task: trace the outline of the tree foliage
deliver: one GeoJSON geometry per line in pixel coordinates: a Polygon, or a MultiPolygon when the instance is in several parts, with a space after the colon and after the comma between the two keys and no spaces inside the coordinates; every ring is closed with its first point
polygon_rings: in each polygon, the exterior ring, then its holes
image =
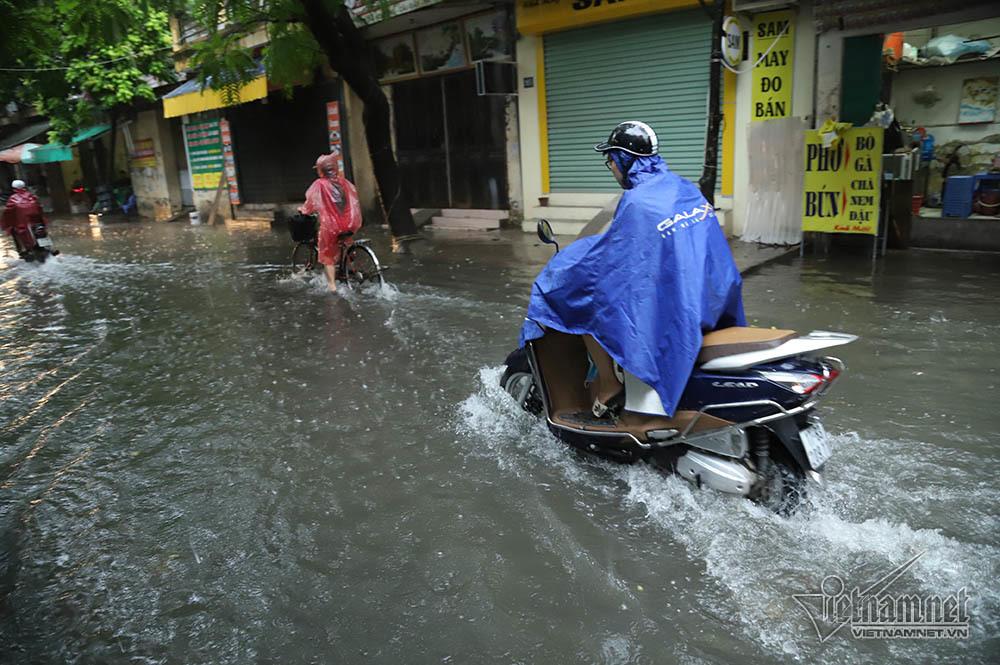
{"type": "Polygon", "coordinates": [[[115,112],[141,100],[155,101],[153,88],[157,81],[173,81],[168,11],[159,4],[142,0],[57,0],[49,2],[34,0],[0,0],[0,9],[12,20],[5,20],[0,28],[0,68],[21,70],[4,72],[0,79],[0,94],[5,100],[33,106],[50,120],[56,137],[65,140],[79,128],[99,120],[104,113],[115,112]]]}

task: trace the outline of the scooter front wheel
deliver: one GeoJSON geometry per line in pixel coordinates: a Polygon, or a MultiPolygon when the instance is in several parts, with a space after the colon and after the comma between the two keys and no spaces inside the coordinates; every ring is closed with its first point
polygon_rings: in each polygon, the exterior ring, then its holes
{"type": "Polygon", "coordinates": [[[521,408],[535,416],[541,415],[542,409],[542,403],[538,396],[533,374],[529,372],[520,371],[509,365],[501,378],[500,384],[504,391],[516,400],[521,408]]]}

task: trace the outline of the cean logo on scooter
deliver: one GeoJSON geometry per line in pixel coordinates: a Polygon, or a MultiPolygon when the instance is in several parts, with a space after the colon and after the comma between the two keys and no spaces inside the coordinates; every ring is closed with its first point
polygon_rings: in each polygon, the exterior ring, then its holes
{"type": "Polygon", "coordinates": [[[711,385],[714,387],[723,388],[734,388],[741,389],[756,388],[760,386],[757,382],[749,381],[713,381],[711,385]]]}

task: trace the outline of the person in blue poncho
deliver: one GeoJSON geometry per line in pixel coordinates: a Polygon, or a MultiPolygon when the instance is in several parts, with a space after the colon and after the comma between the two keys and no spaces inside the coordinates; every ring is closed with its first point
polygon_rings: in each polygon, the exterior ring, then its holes
{"type": "Polygon", "coordinates": [[[645,122],[629,121],[616,126],[606,141],[595,146],[624,192],[608,230],[604,234],[579,239],[554,256],[534,283],[520,343],[543,336],[545,327],[576,335],[591,335],[620,366],[656,390],[666,413],[673,414],[699,354],[703,333],[720,328],[745,325],[741,294],[741,278],[713,209],[693,183],[670,171],[659,154],[656,133],[645,122]]]}

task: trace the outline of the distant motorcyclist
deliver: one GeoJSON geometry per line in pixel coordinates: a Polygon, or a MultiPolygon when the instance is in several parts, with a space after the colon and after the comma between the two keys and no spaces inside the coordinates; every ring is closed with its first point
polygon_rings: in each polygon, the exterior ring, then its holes
{"type": "Polygon", "coordinates": [[[2,215],[2,229],[13,238],[18,251],[22,256],[36,244],[32,230],[36,225],[48,226],[48,220],[44,215],[38,199],[27,187],[23,180],[18,179],[11,182],[12,192],[8,199],[2,215]]]}
{"type": "MultiPolygon", "coordinates": [[[[362,223],[362,218],[358,196],[354,185],[339,172],[337,155],[332,154],[319,156],[315,164],[317,178],[307,190],[304,204],[299,208],[299,212],[308,215],[317,214],[319,218],[318,261],[323,264],[330,292],[336,292],[336,268],[339,259],[340,245],[337,237],[342,233],[358,231],[362,223]]],[[[351,243],[348,238],[343,244],[351,243]]]]}
{"type": "Polygon", "coordinates": [[[605,156],[606,165],[624,191],[608,230],[602,234],[578,239],[554,257],[535,281],[521,337],[522,342],[543,336],[542,326],[575,335],[591,335],[622,367],[655,389],[666,412],[672,415],[699,355],[703,333],[725,327],[746,325],[741,296],[741,278],[713,209],[693,183],[670,171],[659,155],[656,134],[646,123],[631,121],[616,125],[608,139],[593,148],[605,156]]]}

